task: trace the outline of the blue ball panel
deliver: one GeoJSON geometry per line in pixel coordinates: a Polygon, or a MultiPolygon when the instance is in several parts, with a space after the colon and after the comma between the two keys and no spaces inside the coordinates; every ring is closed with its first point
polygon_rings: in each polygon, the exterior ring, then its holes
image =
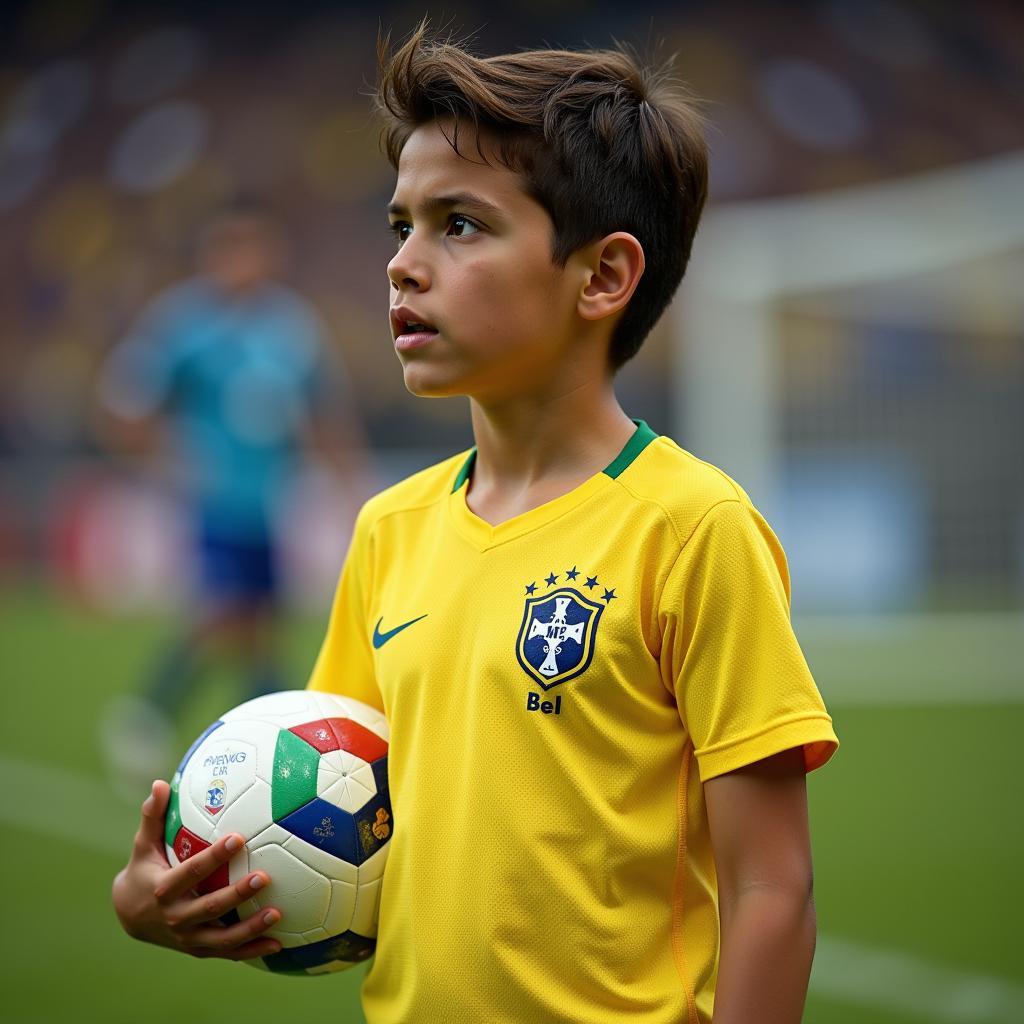
{"type": "Polygon", "coordinates": [[[317,797],[277,823],[304,841],[334,855],[350,864],[357,865],[363,861],[356,824],[351,814],[321,798],[317,797]]]}
{"type": "Polygon", "coordinates": [[[357,864],[361,864],[389,841],[393,828],[393,823],[389,795],[387,790],[378,793],[365,804],[354,816],[359,849],[357,864]]]}
{"type": "Polygon", "coordinates": [[[372,763],[371,767],[375,780],[377,793],[389,794],[388,781],[388,761],[387,756],[378,759],[372,763]]]}
{"type": "Polygon", "coordinates": [[[347,931],[336,936],[296,948],[283,948],[279,952],[263,957],[263,962],[270,971],[277,973],[303,973],[309,969],[334,961],[356,963],[367,959],[374,951],[377,940],[363,936],[351,931],[347,931]]]}

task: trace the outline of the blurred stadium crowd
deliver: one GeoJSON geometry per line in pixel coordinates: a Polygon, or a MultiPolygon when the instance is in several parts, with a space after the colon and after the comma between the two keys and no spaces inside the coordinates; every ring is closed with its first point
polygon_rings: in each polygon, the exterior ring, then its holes
{"type": "MultiPolygon", "coordinates": [[[[171,594],[174,559],[166,553],[175,522],[157,494],[118,486],[138,476],[106,451],[96,431],[97,378],[106,356],[151,297],[189,272],[196,230],[213,208],[239,194],[265,199],[288,227],[292,249],[290,281],[324,318],[339,365],[345,367],[383,482],[469,442],[461,402],[419,402],[406,396],[388,340],[384,267],[391,244],[382,211],[392,182],[369,110],[378,24],[404,34],[426,11],[413,5],[295,4],[273,8],[187,4],[164,7],[85,0],[42,0],[11,8],[0,77],[0,565],[9,577],[44,571],[110,599],[171,594]],[[131,539],[130,567],[117,557],[131,539]]],[[[539,44],[608,45],[614,37],[677,58],[677,71],[709,105],[713,204],[855,186],[1011,152],[1024,144],[1024,7],[1011,3],[944,4],[882,0],[761,3],[586,4],[525,0],[513,9],[450,5],[434,17],[475,32],[482,52],[539,44]]],[[[920,571],[928,596],[953,585],[959,602],[1020,604],[1024,577],[1024,353],[1020,312],[999,293],[977,310],[977,331],[948,334],[935,325],[877,325],[852,348],[838,336],[832,317],[796,316],[786,339],[785,439],[840,449],[869,438],[910,453],[924,480],[918,500],[928,506],[907,530],[931,536],[920,571]],[[991,506],[980,526],[975,513],[984,493],[991,506]],[[964,529],[982,540],[960,544],[964,529]]],[[[315,473],[307,479],[323,515],[300,517],[307,549],[295,562],[318,601],[334,579],[351,512],[346,487],[315,473]]],[[[676,396],[669,392],[670,329],[663,324],[620,382],[624,404],[666,431],[676,396]]]]}

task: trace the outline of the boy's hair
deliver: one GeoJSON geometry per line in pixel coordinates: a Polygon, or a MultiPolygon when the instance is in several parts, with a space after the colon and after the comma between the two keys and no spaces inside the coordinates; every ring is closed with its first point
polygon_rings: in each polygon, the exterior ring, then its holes
{"type": "Polygon", "coordinates": [[[475,130],[477,155],[483,160],[480,132],[495,145],[499,161],[522,176],[527,193],[544,207],[554,223],[553,260],[563,266],[574,251],[614,231],[627,231],[636,237],[644,249],[646,269],[612,337],[609,356],[613,370],[634,356],[675,293],[684,272],[707,193],[707,149],[702,134],[703,120],[693,99],[667,77],[667,68],[649,69],[624,49],[583,51],[535,50],[484,58],[473,55],[462,45],[432,37],[426,20],[393,55],[387,37],[379,41],[380,80],[376,99],[385,121],[383,141],[386,154],[396,170],[403,145],[417,127],[443,119],[455,120],[449,142],[459,154],[459,126],[467,123],[475,130]]]}

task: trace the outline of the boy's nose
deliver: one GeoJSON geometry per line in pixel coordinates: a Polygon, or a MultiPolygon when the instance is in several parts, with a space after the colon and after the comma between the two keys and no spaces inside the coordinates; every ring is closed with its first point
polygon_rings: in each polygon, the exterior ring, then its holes
{"type": "Polygon", "coordinates": [[[409,246],[407,242],[403,247],[388,264],[387,272],[392,287],[400,289],[404,288],[417,291],[421,291],[429,285],[429,275],[425,266],[419,261],[415,259],[413,254],[407,252],[409,246]]]}

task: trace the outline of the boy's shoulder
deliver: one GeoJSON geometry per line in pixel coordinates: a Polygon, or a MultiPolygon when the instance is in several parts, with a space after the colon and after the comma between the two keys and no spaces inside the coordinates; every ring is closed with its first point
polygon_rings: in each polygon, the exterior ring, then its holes
{"type": "Polygon", "coordinates": [[[441,501],[450,493],[460,469],[470,456],[471,449],[467,449],[424,469],[414,473],[376,494],[363,505],[359,518],[365,527],[370,527],[381,520],[394,514],[422,509],[441,501]]]}
{"type": "Polygon", "coordinates": [[[656,437],[636,460],[616,480],[637,502],[645,506],[653,513],[669,520],[679,541],[683,543],[712,510],[727,503],[733,508],[742,507],[745,512],[754,511],[750,498],[740,485],[721,469],[682,448],[672,438],[662,435],[656,437]]]}

